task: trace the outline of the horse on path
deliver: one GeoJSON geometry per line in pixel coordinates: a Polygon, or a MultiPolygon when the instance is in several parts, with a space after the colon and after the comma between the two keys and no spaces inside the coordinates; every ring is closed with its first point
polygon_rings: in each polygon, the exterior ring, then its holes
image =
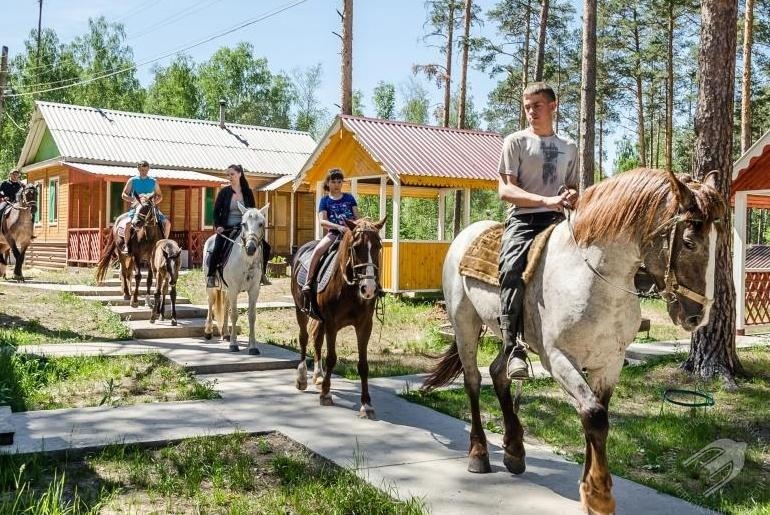
{"type": "MultiPolygon", "coordinates": [[[[555,227],[531,273],[525,292],[524,339],[556,381],[571,397],[581,418],[586,440],[585,462],[579,489],[582,503],[589,513],[614,513],[615,503],[607,457],[608,406],[624,362],[625,350],[634,337],[642,316],[634,287],[634,275],[643,263],[666,301],[670,320],[689,331],[707,323],[714,293],[717,238],[726,236],[720,221],[727,209],[715,186],[714,171],[700,183],[677,179],[673,174],[655,170],[641,169],[620,174],[587,189],[570,217],[555,227]]],[[[483,325],[500,335],[497,319],[500,299],[497,287],[459,273],[459,264],[469,245],[493,223],[485,220],[465,228],[451,244],[443,266],[443,289],[448,315],[455,332],[455,340],[422,386],[428,390],[448,384],[462,372],[472,412],[468,471],[490,472],[489,456],[479,408],[480,378],[476,360],[479,336],[483,325]]],[[[513,403],[506,371],[507,356],[501,352],[489,368],[504,418],[504,464],[511,473],[519,474],[525,471],[523,429],[513,403]]]]}
{"type": "MultiPolygon", "coordinates": [[[[125,300],[131,300],[130,305],[135,308],[139,306],[138,296],[141,280],[141,266],[143,262],[149,265],[157,241],[162,238],[163,231],[158,222],[157,211],[154,202],[154,194],[143,196],[134,195],[139,202],[132,233],[127,245],[128,254],[121,252],[123,237],[119,232],[121,224],[116,222],[108,236],[106,244],[102,251],[98,264],[96,274],[97,282],[102,282],[110,265],[116,261],[120,263],[122,288],[125,300]],[[134,288],[131,292],[131,275],[134,271],[134,288]]],[[[145,303],[149,308],[153,276],[152,268],[148,266],[145,303]]]]}
{"type": "Polygon", "coordinates": [[[20,281],[24,280],[22,268],[26,252],[33,238],[34,219],[37,208],[37,190],[34,184],[28,184],[19,190],[15,202],[7,206],[0,222],[0,276],[5,277],[8,261],[9,251],[13,253],[15,261],[14,272],[14,279],[20,281]]]}
{"type": "Polygon", "coordinates": [[[386,222],[384,218],[376,223],[366,219],[346,222],[349,230],[344,233],[339,244],[337,265],[332,272],[327,286],[314,296],[321,320],[312,320],[302,308],[305,303],[302,287],[305,281],[298,278],[301,270],[306,274],[307,260],[318,241],[312,241],[300,247],[292,264],[291,290],[295,305],[296,316],[300,329],[299,339],[301,354],[295,385],[300,390],[307,389],[307,373],[306,354],[309,335],[314,339],[314,366],[313,381],[317,384],[322,373],[320,404],[327,406],[333,405],[330,389],[331,375],[337,360],[336,347],[337,333],[341,328],[352,325],[356,332],[358,347],[358,372],[361,379],[361,401],[360,416],[370,418],[375,416],[368,390],[368,372],[367,349],[372,329],[376,301],[381,291],[379,280],[380,252],[382,247],[379,232],[386,222]],[[321,366],[322,348],[324,336],[327,344],[326,367],[321,366]]]}
{"type": "Polygon", "coordinates": [[[171,305],[171,326],[177,326],[176,311],[176,288],[181,262],[181,249],[176,241],[169,239],[161,239],[156,244],[150,264],[151,270],[156,279],[156,288],[154,296],[154,304],[150,323],[154,323],[159,316],[162,321],[165,317],[165,307],[166,295],[169,294],[171,305]]]}
{"type": "MultiPolygon", "coordinates": [[[[263,241],[265,233],[266,215],[269,209],[269,203],[260,209],[254,208],[247,208],[239,202],[238,206],[242,214],[242,221],[239,235],[234,238],[232,249],[223,268],[221,284],[215,288],[207,288],[208,300],[208,310],[204,330],[204,338],[211,339],[213,332],[212,321],[215,316],[222,340],[230,340],[229,350],[236,353],[240,350],[237,341],[237,320],[238,316],[237,299],[240,292],[248,292],[248,310],[249,334],[248,355],[259,355],[255,334],[256,304],[259,294],[263,270],[263,241]],[[228,311],[230,320],[231,329],[228,329],[228,311]]],[[[204,244],[204,255],[210,255],[214,247],[216,235],[213,235],[204,244]]],[[[204,259],[204,277],[206,277],[209,265],[208,259],[204,259]]]]}

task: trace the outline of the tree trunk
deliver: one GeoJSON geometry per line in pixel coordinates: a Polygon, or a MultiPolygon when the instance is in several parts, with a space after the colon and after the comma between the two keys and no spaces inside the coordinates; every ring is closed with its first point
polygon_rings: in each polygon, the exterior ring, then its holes
{"type": "Polygon", "coordinates": [[[453,40],[455,3],[452,0],[449,5],[447,32],[446,55],[445,71],[446,73],[445,81],[444,102],[443,127],[449,127],[450,112],[451,104],[451,85],[452,61],[454,41],[453,40]]]}
{"type": "MultiPolygon", "coordinates": [[[[557,49],[557,78],[556,91],[557,99],[561,99],[561,48],[560,45],[557,49]]],[[[558,133],[559,131],[560,113],[561,109],[559,101],[557,105],[555,116],[555,132],[558,133]]]]}
{"type": "Polygon", "coordinates": [[[353,34],[352,30],[353,26],[353,0],[343,0],[343,8],[342,47],[342,66],[341,89],[341,113],[344,115],[352,115],[352,44],[353,34]]]}
{"type": "MultiPolygon", "coordinates": [[[[531,0],[527,0],[525,14],[525,31],[523,51],[523,61],[521,78],[522,80],[522,93],[529,81],[529,63],[530,41],[531,7],[531,0]]],[[[526,116],[523,107],[523,103],[524,99],[522,94],[521,98],[520,111],[520,128],[522,129],[526,127],[526,116]]]]}
{"type": "Polygon", "coordinates": [[[544,59],[547,31],[547,25],[549,9],[549,0],[542,0],[539,24],[538,44],[536,60],[535,75],[535,81],[542,81],[543,75],[544,59]]]}
{"type": "Polygon", "coordinates": [[[672,170],[672,150],[673,128],[673,108],[674,86],[673,55],[674,29],[674,0],[668,0],[668,43],[667,66],[666,95],[665,137],[665,166],[666,170],[672,170]]]}
{"type": "Polygon", "coordinates": [[[741,153],[745,153],[751,145],[752,141],[751,130],[751,57],[753,41],[753,0],[746,0],[745,10],[743,52],[743,66],[742,83],[741,106],[741,153]]]}
{"type": "MultiPolygon", "coordinates": [[[[731,154],[734,92],[737,9],[737,0],[702,0],[701,26],[699,55],[700,85],[695,121],[695,138],[694,153],[696,178],[702,179],[706,173],[715,169],[719,171],[718,187],[729,207],[732,160],[731,154]]],[[[735,347],[735,292],[732,276],[732,259],[730,245],[730,212],[728,208],[722,225],[723,229],[717,248],[716,280],[715,299],[708,324],[692,334],[690,354],[681,368],[703,378],[722,377],[730,388],[735,386],[735,375],[743,372],[735,347]]]]}
{"type": "MultiPolygon", "coordinates": [[[[464,27],[460,90],[459,91],[458,114],[458,128],[465,129],[466,109],[467,79],[468,58],[469,50],[469,40],[472,10],[472,0],[465,0],[464,27]]],[[[462,190],[455,191],[455,199],[453,227],[455,237],[460,232],[462,224],[462,211],[463,201],[462,190]]]]}
{"type": "Polygon", "coordinates": [[[599,108],[598,126],[599,124],[598,137],[598,181],[602,181],[604,177],[603,170],[603,129],[604,131],[603,122],[603,110],[600,103],[599,108]]]}
{"type": "Polygon", "coordinates": [[[596,77],[596,27],[597,5],[596,0],[585,0],[584,4],[581,93],[580,132],[580,192],[593,184],[594,175],[595,127],[596,77]]]}
{"type": "Polygon", "coordinates": [[[640,160],[640,166],[643,167],[647,166],[646,157],[645,132],[643,96],[643,89],[641,69],[641,46],[636,7],[632,10],[634,25],[634,41],[636,62],[635,63],[635,68],[637,111],[638,122],[637,126],[638,140],[638,152],[640,160]]]}

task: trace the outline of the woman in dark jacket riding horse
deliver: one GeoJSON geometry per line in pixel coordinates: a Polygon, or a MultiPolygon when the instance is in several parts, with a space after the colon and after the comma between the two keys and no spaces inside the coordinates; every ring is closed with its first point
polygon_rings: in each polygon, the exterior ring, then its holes
{"type": "MultiPolygon", "coordinates": [[[[214,206],[214,225],[217,235],[210,259],[208,270],[207,287],[212,288],[217,287],[217,272],[223,266],[222,259],[224,254],[230,243],[222,234],[233,240],[236,236],[242,219],[242,215],[237,205],[240,201],[247,209],[256,207],[254,195],[249,186],[241,165],[234,164],[229,166],[226,172],[230,181],[229,185],[221,189],[217,196],[214,206]]],[[[263,238],[263,284],[270,284],[266,276],[265,271],[271,250],[270,245],[263,238]]]]}

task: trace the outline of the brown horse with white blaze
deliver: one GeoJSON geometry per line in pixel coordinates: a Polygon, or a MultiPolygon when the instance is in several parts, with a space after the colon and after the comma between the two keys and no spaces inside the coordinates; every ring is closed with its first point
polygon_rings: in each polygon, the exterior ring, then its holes
{"type": "Polygon", "coordinates": [[[312,251],[317,241],[309,242],[299,249],[292,265],[291,289],[295,304],[296,316],[300,329],[299,341],[301,350],[301,357],[297,372],[296,387],[300,390],[307,389],[307,373],[306,354],[309,335],[314,340],[314,365],[313,381],[317,384],[322,372],[320,403],[326,406],[333,405],[330,389],[331,375],[337,362],[336,345],[337,332],[343,327],[353,326],[356,332],[358,347],[358,372],[361,379],[361,401],[360,416],[374,419],[375,414],[368,391],[368,372],[367,349],[373,325],[373,317],[377,299],[381,291],[379,279],[381,240],[379,232],[385,223],[385,218],[376,223],[366,219],[346,222],[349,230],[342,236],[338,251],[338,263],[331,276],[328,284],[315,298],[322,321],[311,319],[301,308],[304,304],[302,288],[298,281],[301,258],[312,251]],[[322,348],[324,336],[326,337],[327,349],[325,372],[321,364],[322,348]]]}
{"type": "Polygon", "coordinates": [[[154,296],[154,304],[150,322],[153,323],[159,318],[164,321],[166,295],[169,295],[171,304],[171,326],[177,326],[176,311],[176,287],[181,261],[181,249],[176,241],[169,239],[162,239],[156,243],[150,265],[152,272],[156,279],[156,288],[154,296]]]}

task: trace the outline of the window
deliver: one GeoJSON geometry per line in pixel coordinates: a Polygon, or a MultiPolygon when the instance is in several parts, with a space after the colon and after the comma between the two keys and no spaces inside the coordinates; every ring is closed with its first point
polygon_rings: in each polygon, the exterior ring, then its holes
{"type": "Polygon", "coordinates": [[[203,223],[204,227],[212,227],[214,222],[214,214],[215,188],[206,187],[204,190],[203,215],[203,223]]]}
{"type": "Polygon", "coordinates": [[[124,212],[124,202],[122,199],[122,192],[125,184],[118,182],[111,182],[109,191],[110,197],[110,210],[109,217],[110,223],[114,222],[117,217],[124,212]]]}
{"type": "Polygon", "coordinates": [[[34,183],[36,191],[37,207],[35,212],[34,221],[34,225],[39,225],[41,221],[42,202],[43,186],[43,181],[37,181],[34,183]]]}
{"type": "Polygon", "coordinates": [[[48,188],[48,220],[49,224],[55,224],[58,220],[58,205],[59,183],[59,177],[49,179],[48,188]]]}

